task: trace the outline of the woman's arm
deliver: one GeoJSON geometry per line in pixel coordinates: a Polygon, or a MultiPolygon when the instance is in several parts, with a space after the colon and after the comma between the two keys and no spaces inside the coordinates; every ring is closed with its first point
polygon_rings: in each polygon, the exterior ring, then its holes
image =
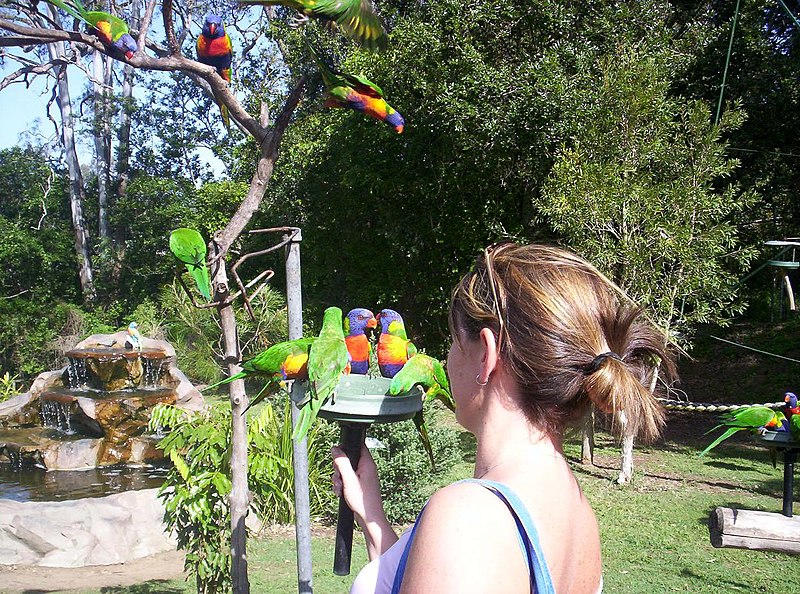
{"type": "Polygon", "coordinates": [[[379,556],[395,543],[398,539],[385,514],[380,495],[380,487],[376,465],[367,447],[363,444],[358,469],[354,470],[344,451],[337,447],[332,448],[334,471],[332,478],[334,492],[340,497],[344,496],[365,536],[368,555],[370,560],[379,556]]]}

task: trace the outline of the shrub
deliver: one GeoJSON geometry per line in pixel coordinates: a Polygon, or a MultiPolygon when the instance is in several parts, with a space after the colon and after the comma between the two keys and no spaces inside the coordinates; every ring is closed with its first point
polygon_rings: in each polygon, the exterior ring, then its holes
{"type": "Polygon", "coordinates": [[[379,440],[385,446],[371,451],[378,468],[385,511],[391,523],[396,524],[412,522],[436,487],[436,483],[460,458],[459,433],[451,427],[441,422],[444,412],[436,404],[425,404],[424,412],[436,466],[434,470],[420,441],[416,428],[411,420],[396,423],[371,425],[368,435],[379,440]]]}

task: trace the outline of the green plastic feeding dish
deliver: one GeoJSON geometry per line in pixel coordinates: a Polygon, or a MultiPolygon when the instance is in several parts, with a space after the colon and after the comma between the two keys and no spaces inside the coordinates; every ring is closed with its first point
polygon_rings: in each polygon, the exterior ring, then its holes
{"type": "MultiPolygon", "coordinates": [[[[418,385],[410,391],[396,396],[387,395],[391,381],[387,378],[353,374],[343,376],[330,399],[321,408],[318,415],[326,420],[350,423],[391,423],[410,419],[422,409],[423,391],[418,385]]],[[[300,394],[305,394],[305,385],[300,394]]]]}

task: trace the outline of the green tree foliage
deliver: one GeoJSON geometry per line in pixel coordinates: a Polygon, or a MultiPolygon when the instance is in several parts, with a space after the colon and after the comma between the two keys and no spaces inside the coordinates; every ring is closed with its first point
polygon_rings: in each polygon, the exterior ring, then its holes
{"type": "MultiPolygon", "coordinates": [[[[159,445],[174,463],[160,491],[165,507],[165,522],[177,535],[179,547],[186,551],[185,569],[195,580],[198,593],[224,592],[230,590],[230,524],[227,498],[231,490],[230,473],[230,407],[224,403],[211,407],[205,414],[189,415],[171,406],[160,405],[153,410],[150,423],[151,430],[170,429],[159,445]]],[[[263,522],[293,522],[293,471],[291,463],[291,424],[287,398],[279,415],[271,403],[267,403],[252,412],[248,426],[248,486],[254,497],[252,509],[263,522]]],[[[330,470],[329,453],[330,442],[320,424],[309,433],[309,476],[312,514],[317,516],[331,507],[331,493],[328,482],[330,470]]]]}
{"type": "Polygon", "coordinates": [[[726,134],[730,150],[742,163],[733,176],[744,187],[759,190],[764,200],[746,214],[747,225],[741,229],[754,242],[797,235],[800,222],[800,202],[797,191],[800,186],[800,169],[798,165],[800,142],[796,131],[800,125],[800,83],[796,74],[800,68],[798,7],[796,3],[767,0],[744,2],[737,3],[701,0],[675,3],[674,23],[676,33],[680,36],[688,62],[686,71],[676,82],[676,89],[681,93],[704,100],[716,110],[722,96],[723,105],[737,102],[749,117],[744,123],[726,134]],[[728,70],[724,90],[722,86],[726,61],[728,70]],[[730,40],[735,17],[735,30],[730,40]]]}
{"type": "Polygon", "coordinates": [[[735,220],[738,214],[755,203],[756,197],[729,181],[738,163],[727,156],[719,135],[742,124],[742,112],[728,112],[718,128],[711,124],[708,105],[669,96],[669,74],[676,64],[675,54],[664,44],[645,42],[634,48],[622,48],[582,75],[595,82],[595,86],[579,84],[582,93],[573,97],[577,124],[570,144],[563,149],[536,204],[565,242],[587,257],[655,315],[662,327],[685,341],[698,323],[721,323],[742,309],[742,302],[731,304],[737,280],[753,256],[753,250],[739,249],[735,220]]]}

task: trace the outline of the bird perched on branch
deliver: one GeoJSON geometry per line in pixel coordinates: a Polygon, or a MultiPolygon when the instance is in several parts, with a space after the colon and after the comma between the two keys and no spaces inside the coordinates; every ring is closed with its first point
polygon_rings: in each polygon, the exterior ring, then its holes
{"type": "Polygon", "coordinates": [[[308,46],[314,60],[321,73],[327,96],[324,104],[326,107],[351,109],[388,124],[399,134],[403,132],[405,125],[405,121],[402,115],[386,102],[383,91],[377,85],[361,75],[354,75],[338,72],[329,67],[319,56],[314,49],[308,46]]]}
{"type": "MultiPolygon", "coordinates": [[[[220,16],[210,13],[206,18],[200,35],[197,40],[197,59],[202,63],[214,67],[219,75],[227,82],[231,83],[232,44],[220,16]]],[[[230,119],[227,107],[223,103],[218,102],[224,125],[229,132],[230,129],[230,119]]]]}
{"type": "Polygon", "coordinates": [[[348,313],[344,321],[344,329],[346,346],[350,356],[351,374],[367,375],[369,367],[371,350],[371,345],[367,336],[368,330],[377,327],[377,321],[373,313],[365,308],[355,308],[348,313]]]}
{"type": "Polygon", "coordinates": [[[180,228],[171,232],[169,242],[170,249],[176,258],[184,264],[195,281],[199,291],[207,301],[211,301],[211,291],[210,276],[206,261],[207,249],[205,241],[198,231],[188,228],[180,228]]]}
{"type": "Polygon", "coordinates": [[[728,427],[725,431],[700,453],[701,457],[717,445],[739,431],[748,430],[754,433],[766,430],[778,430],[782,428],[785,417],[781,411],[777,411],[765,406],[758,405],[736,409],[721,416],[721,423],[709,430],[706,434],[722,427],[728,427]]]}
{"type": "Polygon", "coordinates": [[[109,56],[121,60],[122,58],[131,59],[138,48],[137,43],[129,33],[128,25],[121,19],[106,12],[98,11],[87,11],[80,0],[71,0],[71,5],[61,0],[45,0],[51,4],[63,10],[75,18],[85,23],[90,29],[90,33],[94,34],[107,46],[109,56]]]}
{"type": "Polygon", "coordinates": [[[371,0],[239,0],[240,4],[269,6],[274,5],[280,5],[295,9],[302,14],[304,19],[316,18],[339,27],[347,37],[353,40],[362,46],[373,50],[386,48],[387,40],[387,34],[375,10],[371,0]]]}
{"type": "Polygon", "coordinates": [[[308,363],[308,378],[310,390],[305,399],[297,405],[301,409],[292,437],[296,440],[301,440],[307,434],[314,422],[322,405],[326,403],[333,393],[342,375],[350,372],[349,355],[343,332],[342,310],[337,307],[330,307],[325,310],[321,330],[309,352],[308,363]]]}
{"type": "Polygon", "coordinates": [[[315,341],[315,337],[308,337],[277,343],[242,363],[242,371],[214,384],[206,387],[203,392],[239,379],[250,377],[262,377],[266,379],[266,383],[250,402],[248,408],[255,405],[266,397],[276,393],[283,388],[285,381],[298,379],[303,380],[308,378],[308,362],[310,349],[315,341]]]}

